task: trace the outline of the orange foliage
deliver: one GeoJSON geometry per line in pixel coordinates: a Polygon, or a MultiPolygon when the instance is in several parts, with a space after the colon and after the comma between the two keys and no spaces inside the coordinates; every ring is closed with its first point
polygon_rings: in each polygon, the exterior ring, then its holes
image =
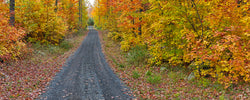
{"type": "Polygon", "coordinates": [[[1,3],[0,4],[0,60],[8,60],[12,58],[19,57],[21,56],[21,52],[25,50],[26,46],[27,45],[23,43],[22,39],[25,35],[25,31],[24,30],[20,28],[16,28],[12,26],[9,25],[9,21],[7,9],[8,9],[7,4],[1,3]]]}

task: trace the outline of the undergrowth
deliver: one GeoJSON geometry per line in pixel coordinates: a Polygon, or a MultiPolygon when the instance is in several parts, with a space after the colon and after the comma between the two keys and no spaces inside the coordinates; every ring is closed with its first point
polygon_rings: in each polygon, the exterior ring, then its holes
{"type": "Polygon", "coordinates": [[[241,84],[229,87],[227,89],[222,85],[218,82],[214,81],[213,79],[208,77],[206,78],[202,78],[196,77],[193,73],[191,68],[187,67],[183,67],[182,65],[176,66],[172,66],[166,62],[161,65],[157,66],[153,65],[149,65],[146,63],[149,57],[148,53],[145,48],[147,46],[136,46],[132,48],[127,52],[123,52],[118,48],[121,46],[106,35],[108,34],[103,32],[101,38],[103,39],[104,51],[107,56],[108,61],[112,67],[118,74],[123,81],[131,88],[136,96],[140,99],[151,99],[155,100],[164,99],[199,99],[197,100],[204,99],[245,99],[249,98],[250,93],[249,88],[249,84],[241,84]]]}
{"type": "Polygon", "coordinates": [[[140,46],[138,45],[134,47],[128,52],[127,57],[127,62],[132,65],[139,66],[145,64],[146,64],[148,56],[148,53],[146,49],[146,46],[140,46]]]}
{"type": "Polygon", "coordinates": [[[83,30],[79,30],[78,32],[74,32],[74,33],[69,35],[58,45],[44,45],[39,42],[34,43],[32,46],[33,50],[34,48],[34,52],[35,54],[39,54],[46,55],[44,54],[54,55],[58,55],[62,54],[67,51],[73,48],[74,47],[74,43],[76,41],[72,38],[76,37],[85,35],[81,33],[84,31],[83,30]]]}

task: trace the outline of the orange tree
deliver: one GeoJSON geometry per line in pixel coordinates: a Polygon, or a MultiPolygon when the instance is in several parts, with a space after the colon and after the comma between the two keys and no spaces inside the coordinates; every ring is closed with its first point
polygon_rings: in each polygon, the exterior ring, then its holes
{"type": "Polygon", "coordinates": [[[0,60],[8,60],[16,57],[20,57],[21,53],[22,52],[23,52],[26,47],[26,45],[22,40],[22,39],[25,35],[25,31],[21,28],[17,28],[13,26],[10,26],[9,21],[9,12],[8,5],[1,0],[0,1],[0,60]]]}

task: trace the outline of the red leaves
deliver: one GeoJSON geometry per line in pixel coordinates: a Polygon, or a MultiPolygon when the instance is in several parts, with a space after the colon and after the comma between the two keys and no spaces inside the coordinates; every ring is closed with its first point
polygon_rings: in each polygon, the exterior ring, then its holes
{"type": "MultiPolygon", "coordinates": [[[[0,97],[2,97],[2,99],[14,98],[25,99],[23,98],[30,99],[35,99],[41,92],[43,87],[44,88],[46,86],[51,79],[50,77],[53,77],[58,70],[59,66],[58,65],[63,63],[61,58],[56,58],[58,59],[53,59],[53,61],[48,62],[41,64],[43,63],[38,63],[36,64],[31,61],[33,60],[23,61],[18,61],[10,66],[11,65],[0,65],[3,66],[1,70],[0,71],[6,73],[8,76],[8,78],[1,78],[0,80],[1,84],[0,87],[4,87],[0,89],[1,95],[0,93],[0,97]],[[56,61],[56,63],[53,62],[56,61]]],[[[40,60],[40,58],[35,58],[38,60],[40,60]]]]}
{"type": "Polygon", "coordinates": [[[216,31],[214,37],[218,37],[216,36],[223,37],[225,34],[225,32],[220,32],[216,31]]]}
{"type": "Polygon", "coordinates": [[[14,62],[9,62],[9,64],[8,65],[4,63],[0,63],[1,68],[0,69],[0,99],[25,99],[32,100],[38,97],[45,89],[45,88],[49,83],[57,72],[59,71],[66,60],[71,54],[71,53],[75,51],[80,44],[83,36],[79,38],[75,38],[72,40],[76,40],[78,44],[74,44],[74,49],[64,53],[64,55],[52,55],[46,56],[38,55],[28,56],[31,58],[27,59],[24,59],[18,60],[14,62]],[[3,76],[5,77],[1,77],[1,73],[5,74],[3,76]]]}
{"type": "MultiPolygon", "coordinates": [[[[8,24],[8,18],[0,15],[0,19],[3,19],[1,20],[0,21],[0,51],[0,59],[5,60],[9,60],[10,58],[14,58],[19,56],[21,55],[19,55],[21,51],[25,50],[26,46],[25,45],[22,41],[21,39],[25,36],[25,32],[20,28],[13,27],[8,24]]],[[[0,5],[1,7],[1,3],[0,5]]],[[[0,11],[1,13],[1,9],[0,11]]]]}
{"type": "Polygon", "coordinates": [[[129,15],[128,17],[127,15],[127,19],[131,20],[135,19],[133,17],[129,15]]]}

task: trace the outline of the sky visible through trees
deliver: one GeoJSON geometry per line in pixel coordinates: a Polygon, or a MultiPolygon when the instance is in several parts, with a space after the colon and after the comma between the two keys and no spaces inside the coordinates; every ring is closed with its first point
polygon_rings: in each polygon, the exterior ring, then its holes
{"type": "Polygon", "coordinates": [[[88,0],[91,5],[93,6],[95,1],[96,0],[88,0]]]}

